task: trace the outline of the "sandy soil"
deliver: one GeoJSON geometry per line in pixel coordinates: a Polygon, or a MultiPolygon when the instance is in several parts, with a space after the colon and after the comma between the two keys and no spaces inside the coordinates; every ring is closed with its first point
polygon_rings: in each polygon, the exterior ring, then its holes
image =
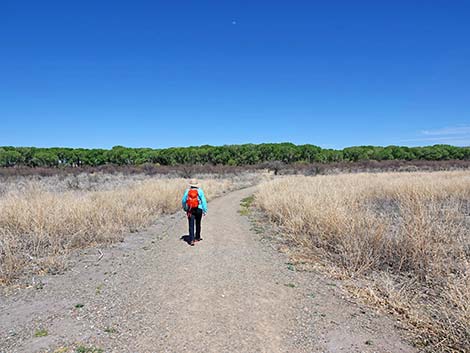
{"type": "Polygon", "coordinates": [[[100,249],[104,255],[101,259],[97,248],[91,248],[74,255],[68,271],[64,274],[35,278],[33,284],[27,288],[3,288],[0,298],[0,353],[29,352],[74,352],[79,347],[112,352],[365,352],[414,352],[413,348],[401,340],[393,321],[349,300],[337,284],[315,273],[296,271],[288,264],[288,259],[251,231],[248,218],[239,214],[240,200],[254,192],[253,188],[232,192],[209,203],[209,215],[203,219],[202,230],[203,241],[191,247],[180,238],[187,233],[187,222],[182,213],[161,219],[145,232],[129,235],[123,243],[100,249]],[[40,328],[48,332],[45,337],[34,337],[40,328]]]}

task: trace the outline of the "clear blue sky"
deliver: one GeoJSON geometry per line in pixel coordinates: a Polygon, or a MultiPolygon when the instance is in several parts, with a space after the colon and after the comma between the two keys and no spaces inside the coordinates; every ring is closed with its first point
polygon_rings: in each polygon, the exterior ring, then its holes
{"type": "Polygon", "coordinates": [[[117,145],[154,148],[186,145],[276,142],[312,143],[325,147],[341,148],[352,145],[426,145],[440,143],[470,146],[470,1],[457,0],[355,1],[203,1],[46,1],[2,0],[0,4],[0,145],[29,146],[111,147],[117,145]]]}

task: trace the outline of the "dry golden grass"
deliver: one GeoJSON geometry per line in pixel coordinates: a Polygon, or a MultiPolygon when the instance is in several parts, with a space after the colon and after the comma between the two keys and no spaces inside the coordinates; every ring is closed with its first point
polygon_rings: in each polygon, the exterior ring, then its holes
{"type": "Polygon", "coordinates": [[[416,341],[424,350],[433,351],[462,352],[470,350],[470,172],[456,172],[359,174],[307,177],[297,176],[284,178],[262,184],[256,196],[256,204],[269,215],[270,219],[280,225],[291,240],[327,265],[329,269],[340,272],[344,278],[349,278],[348,286],[354,293],[400,316],[416,332],[416,341]]]}
{"type": "MultiPolygon", "coordinates": [[[[173,213],[181,207],[180,201],[188,180],[180,179],[150,179],[135,181],[131,184],[125,183],[123,187],[113,186],[112,190],[96,191],[66,191],[56,192],[52,191],[48,180],[25,182],[18,189],[13,188],[0,198],[0,282],[6,283],[28,271],[39,272],[52,272],[62,269],[64,257],[70,250],[100,243],[107,243],[121,240],[126,232],[130,232],[145,228],[155,221],[159,215],[173,213]]],[[[224,191],[238,187],[241,180],[225,179],[203,179],[201,183],[207,198],[210,199],[224,191]]]]}

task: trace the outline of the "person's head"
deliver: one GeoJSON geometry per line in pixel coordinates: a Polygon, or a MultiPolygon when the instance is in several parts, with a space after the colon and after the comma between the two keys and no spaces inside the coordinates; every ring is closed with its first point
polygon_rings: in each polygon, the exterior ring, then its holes
{"type": "Polygon", "coordinates": [[[199,188],[200,184],[199,186],[199,183],[197,179],[191,179],[189,183],[190,188],[199,188]]]}

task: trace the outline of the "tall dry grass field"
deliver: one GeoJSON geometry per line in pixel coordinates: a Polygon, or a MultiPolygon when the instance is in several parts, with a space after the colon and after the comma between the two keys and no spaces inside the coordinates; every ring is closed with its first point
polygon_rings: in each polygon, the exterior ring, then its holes
{"type": "MultiPolygon", "coordinates": [[[[92,188],[102,190],[77,190],[77,179],[63,180],[61,186],[55,186],[54,182],[60,183],[57,179],[29,180],[18,179],[17,183],[10,181],[4,184],[4,192],[0,199],[0,282],[6,283],[26,272],[50,272],[63,268],[65,256],[70,250],[101,243],[107,243],[121,240],[126,232],[135,231],[149,226],[159,215],[173,213],[181,207],[181,196],[187,185],[186,179],[151,178],[139,178],[128,181],[126,177],[98,176],[102,182],[93,181],[92,188]],[[69,190],[63,189],[63,185],[69,185],[69,190]]],[[[241,179],[227,178],[225,179],[202,179],[201,183],[208,200],[225,191],[244,185],[241,179]]]]}
{"type": "Polygon", "coordinates": [[[396,314],[410,326],[416,335],[416,342],[424,351],[470,352],[470,172],[455,172],[362,174],[307,177],[297,176],[283,178],[262,184],[256,196],[256,204],[266,212],[272,221],[280,225],[289,239],[301,248],[308,250],[309,256],[348,279],[347,284],[354,293],[396,314]]]}

